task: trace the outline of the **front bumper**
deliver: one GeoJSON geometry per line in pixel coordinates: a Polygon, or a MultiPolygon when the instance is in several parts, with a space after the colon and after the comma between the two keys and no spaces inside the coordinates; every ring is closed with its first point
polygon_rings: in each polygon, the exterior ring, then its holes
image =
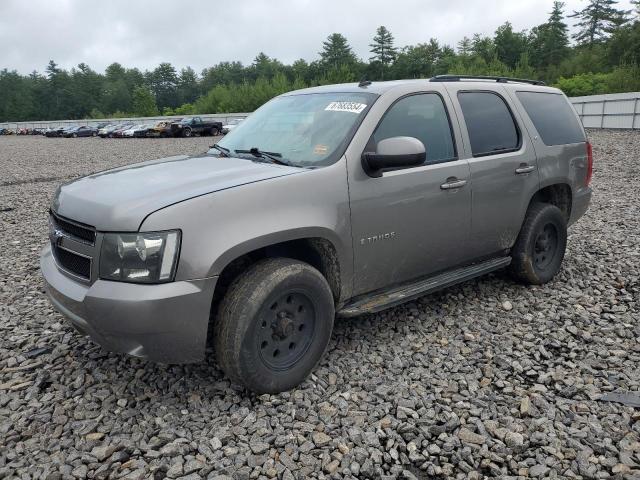
{"type": "Polygon", "coordinates": [[[74,280],[58,269],[48,244],[41,253],[40,264],[48,296],[56,309],[70,320],[73,326],[81,333],[88,336],[109,351],[124,353],[162,363],[187,363],[200,361],[204,358],[212,298],[217,277],[152,285],[147,285],[98,280],[89,285],[74,280]]]}

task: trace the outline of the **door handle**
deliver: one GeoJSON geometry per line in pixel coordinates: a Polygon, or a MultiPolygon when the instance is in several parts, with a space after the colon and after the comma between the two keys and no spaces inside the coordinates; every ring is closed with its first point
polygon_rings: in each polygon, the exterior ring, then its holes
{"type": "Polygon", "coordinates": [[[447,179],[447,182],[441,185],[440,188],[443,190],[449,190],[461,188],[465,186],[467,182],[466,180],[451,179],[447,179]]]}
{"type": "Polygon", "coordinates": [[[535,166],[531,165],[523,165],[517,168],[516,167],[515,173],[518,174],[526,174],[531,172],[535,170],[535,166]]]}

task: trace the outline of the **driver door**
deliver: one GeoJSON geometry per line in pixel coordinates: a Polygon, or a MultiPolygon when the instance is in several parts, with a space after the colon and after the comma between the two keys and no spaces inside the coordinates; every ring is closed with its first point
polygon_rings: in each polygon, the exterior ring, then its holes
{"type": "MultiPolygon", "coordinates": [[[[349,175],[349,186],[354,256],[354,296],[434,274],[462,263],[466,257],[465,252],[470,233],[471,219],[471,186],[468,161],[457,159],[456,143],[448,112],[453,110],[444,97],[435,91],[402,96],[389,106],[367,143],[364,151],[374,151],[378,142],[386,138],[405,136],[417,138],[426,146],[427,161],[421,166],[385,172],[378,178],[367,176],[360,163],[354,174],[349,175]]],[[[360,159],[348,159],[356,162],[360,159]]]]}

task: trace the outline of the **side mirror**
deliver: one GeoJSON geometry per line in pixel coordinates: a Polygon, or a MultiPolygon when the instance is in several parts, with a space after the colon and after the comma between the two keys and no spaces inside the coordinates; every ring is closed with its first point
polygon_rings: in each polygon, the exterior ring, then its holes
{"type": "Polygon", "coordinates": [[[407,168],[423,164],[426,160],[426,150],[424,145],[419,139],[412,137],[399,136],[385,139],[377,143],[376,148],[376,152],[365,152],[362,156],[362,164],[365,171],[369,176],[376,177],[381,177],[383,171],[407,168]]]}

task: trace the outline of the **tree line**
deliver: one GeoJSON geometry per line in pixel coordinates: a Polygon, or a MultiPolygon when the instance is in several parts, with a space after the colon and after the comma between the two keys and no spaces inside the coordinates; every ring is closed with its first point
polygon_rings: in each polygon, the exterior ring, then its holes
{"type": "Polygon", "coordinates": [[[633,0],[634,10],[620,10],[617,0],[588,0],[583,10],[566,13],[563,2],[556,1],[545,23],[523,31],[515,31],[509,21],[498,27],[492,36],[477,34],[461,39],[455,48],[432,38],[425,42],[398,48],[391,32],[383,25],[377,29],[370,45],[371,56],[366,61],[357,57],[344,34],[333,33],[323,42],[317,59],[310,62],[300,59],[288,65],[261,52],[249,66],[238,62],[221,62],[198,73],[189,67],[178,70],[169,63],[162,63],[150,71],[124,67],[118,63],[110,64],[102,74],[83,63],[69,70],[61,69],[52,59],[43,73],[35,71],[26,76],[7,69],[0,70],[0,121],[72,119],[210,113],[250,112],[280,93],[307,86],[356,81],[363,79],[374,81],[407,78],[425,78],[444,73],[510,76],[542,80],[558,87],[570,96],[640,90],[640,0],[633,0]],[[577,31],[570,38],[568,22],[572,22],[577,31]]]}

